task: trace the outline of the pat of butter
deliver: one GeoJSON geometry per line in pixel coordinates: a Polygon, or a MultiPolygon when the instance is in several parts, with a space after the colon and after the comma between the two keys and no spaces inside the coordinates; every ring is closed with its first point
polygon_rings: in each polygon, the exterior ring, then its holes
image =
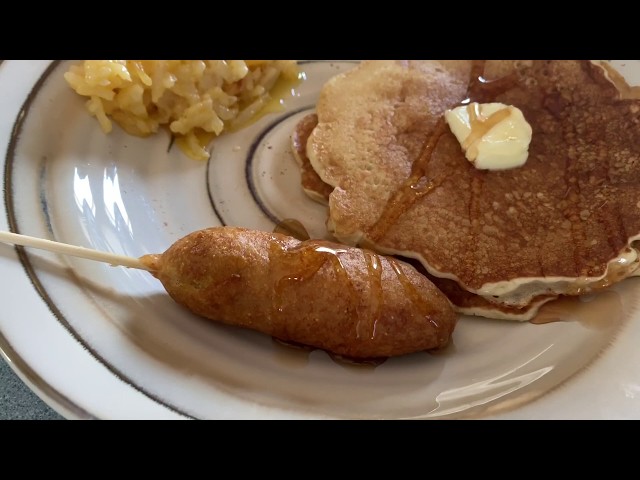
{"type": "Polygon", "coordinates": [[[478,169],[501,170],[522,166],[528,158],[528,148],[531,140],[532,130],[520,109],[500,103],[479,104],[475,102],[445,111],[445,120],[460,143],[467,159],[478,169]]]}

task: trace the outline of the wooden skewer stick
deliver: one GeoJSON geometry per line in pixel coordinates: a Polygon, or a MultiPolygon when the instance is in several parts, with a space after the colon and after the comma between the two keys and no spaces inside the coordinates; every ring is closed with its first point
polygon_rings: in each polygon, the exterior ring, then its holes
{"type": "Polygon", "coordinates": [[[139,259],[122,255],[104,252],[87,248],[19,234],[4,231],[0,231],[0,242],[16,245],[32,247],[53,252],[111,264],[113,266],[123,266],[136,269],[149,270],[139,259]]]}

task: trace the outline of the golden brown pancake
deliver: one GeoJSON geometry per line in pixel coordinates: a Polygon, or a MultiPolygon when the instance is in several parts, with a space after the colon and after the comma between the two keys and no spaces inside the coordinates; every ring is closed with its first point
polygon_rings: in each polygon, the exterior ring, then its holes
{"type": "MultiPolygon", "coordinates": [[[[471,61],[369,61],[326,82],[317,104],[318,124],[307,143],[307,153],[313,167],[323,181],[334,187],[329,199],[330,216],[328,226],[341,242],[374,247],[377,251],[418,258],[432,275],[452,279],[466,290],[499,304],[527,306],[536,295],[579,294],[590,290],[589,281],[605,276],[609,265],[640,235],[640,99],[623,99],[602,68],[588,61],[488,61],[484,64],[471,61]],[[528,160],[523,167],[501,171],[480,171],[466,160],[458,142],[441,120],[443,112],[470,96],[472,101],[506,103],[522,110],[533,131],[528,160]]],[[[638,266],[633,258],[611,278],[606,277],[605,285],[624,278],[638,266]]]]}
{"type": "MultiPolygon", "coordinates": [[[[534,318],[542,305],[556,298],[556,295],[544,295],[534,298],[527,306],[518,307],[496,304],[480,296],[463,289],[454,280],[439,278],[429,274],[419,261],[412,259],[405,259],[424,275],[444,293],[451,302],[457,313],[492,318],[525,321],[534,318]]],[[[292,135],[292,149],[301,167],[301,183],[305,192],[314,200],[328,205],[329,196],[333,188],[323,182],[311,166],[306,153],[306,145],[309,137],[317,124],[317,115],[311,114],[304,117],[296,126],[292,135]]],[[[303,239],[298,235],[293,235],[300,240],[309,238],[304,227],[295,222],[294,227],[303,231],[306,235],[303,239]]]]}
{"type": "Polygon", "coordinates": [[[306,147],[308,139],[317,124],[317,114],[308,114],[301,121],[297,123],[291,137],[291,147],[295,158],[300,167],[301,173],[301,184],[306,194],[312,199],[320,203],[327,204],[329,196],[334,188],[322,181],[311,165],[306,152],[306,147]]]}

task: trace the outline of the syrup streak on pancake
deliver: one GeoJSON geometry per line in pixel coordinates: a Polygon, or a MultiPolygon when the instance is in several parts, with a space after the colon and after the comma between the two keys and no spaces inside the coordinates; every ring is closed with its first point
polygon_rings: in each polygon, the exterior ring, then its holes
{"type": "MultiPolygon", "coordinates": [[[[423,264],[416,260],[404,258],[435,284],[451,301],[456,312],[465,315],[479,316],[505,320],[527,321],[535,317],[542,305],[556,298],[555,294],[534,298],[527,306],[519,308],[500,304],[494,304],[485,298],[465,290],[454,280],[437,277],[429,274],[423,264]]],[[[311,133],[317,124],[317,115],[312,114],[305,117],[297,124],[292,137],[292,148],[297,161],[303,170],[301,181],[304,190],[313,200],[318,201],[326,205],[333,187],[323,182],[311,166],[306,153],[306,143],[311,133]]],[[[301,240],[309,240],[309,235],[301,223],[293,219],[284,219],[273,231],[286,234],[301,240]]],[[[375,270],[374,264],[371,260],[371,269],[375,270]]]]}
{"type": "Polygon", "coordinates": [[[460,105],[470,104],[473,101],[480,103],[487,103],[494,100],[494,97],[516,86],[518,81],[517,73],[513,72],[500,78],[493,80],[488,80],[483,77],[486,63],[486,60],[474,60],[472,63],[469,86],[468,89],[467,98],[460,102],[460,105]]]}
{"type": "MultiPolygon", "coordinates": [[[[579,271],[577,276],[573,275],[563,276],[564,271],[570,272],[566,265],[571,257],[579,252],[569,246],[560,252],[554,252],[554,256],[566,263],[556,269],[555,264],[547,266],[554,272],[545,272],[542,265],[542,276],[521,276],[513,277],[509,280],[488,282],[481,282],[470,288],[465,287],[470,294],[480,295],[490,302],[494,302],[498,306],[508,306],[517,307],[531,305],[534,297],[543,294],[570,294],[574,295],[586,293],[592,290],[600,289],[617,282],[628,276],[640,274],[637,260],[632,260],[631,257],[637,257],[637,252],[631,243],[640,238],[640,234],[631,237],[625,234],[626,230],[623,218],[629,218],[630,212],[625,215],[625,210],[620,211],[617,203],[612,207],[602,208],[610,201],[609,196],[618,193],[606,191],[600,191],[590,184],[586,185],[603,197],[603,201],[597,202],[590,201],[582,208],[588,208],[592,210],[576,210],[579,199],[576,194],[580,195],[580,186],[573,177],[579,175],[569,175],[573,173],[579,173],[574,171],[570,172],[565,170],[565,175],[559,175],[558,184],[562,183],[563,177],[566,191],[564,196],[559,192],[561,198],[559,202],[563,205],[542,205],[542,200],[538,204],[556,211],[559,216],[564,218],[566,223],[571,224],[571,236],[573,244],[584,244],[589,233],[588,231],[578,232],[584,226],[575,224],[586,220],[582,218],[583,212],[591,212],[597,221],[595,225],[589,224],[593,228],[603,230],[601,241],[602,246],[601,250],[605,250],[608,243],[613,254],[608,258],[604,258],[604,271],[598,264],[589,271],[586,267],[579,271]],[[618,237],[624,235],[624,246],[618,237]],[[563,252],[566,257],[560,257],[563,252]],[[592,277],[584,275],[594,274],[592,277]]],[[[468,95],[480,101],[491,95],[499,96],[501,92],[508,90],[512,85],[517,86],[520,81],[519,75],[514,72],[508,76],[489,82],[483,77],[484,67],[484,62],[473,62],[472,67],[471,82],[472,86],[468,95]]],[[[620,157],[611,157],[597,151],[593,154],[603,156],[601,163],[595,163],[593,179],[614,182],[609,175],[614,159],[620,163],[619,170],[626,166],[628,170],[634,164],[622,163],[636,151],[631,143],[625,151],[620,149],[624,144],[620,145],[614,142],[614,146],[620,147],[616,150],[620,157]]],[[[563,98],[560,93],[547,93],[543,105],[533,105],[538,108],[544,107],[545,113],[557,118],[563,110],[563,101],[570,101],[574,99],[563,98]],[[546,105],[548,99],[550,104],[546,105]]],[[[575,115],[568,120],[577,120],[592,119],[589,115],[596,118],[617,113],[632,116],[631,120],[635,121],[640,107],[635,104],[629,104],[630,113],[624,112],[625,104],[615,104],[621,112],[612,112],[613,106],[602,113],[599,112],[576,116],[576,114],[569,111],[568,115],[575,115]]],[[[599,75],[592,77],[594,85],[601,84],[605,78],[618,87],[618,97],[632,96],[638,99],[638,88],[628,87],[625,82],[621,85],[626,86],[626,90],[616,85],[616,74],[607,75],[601,74],[601,79],[599,75]]],[[[398,195],[398,190],[410,190],[412,185],[427,187],[436,180],[444,181],[444,175],[440,174],[443,178],[438,179],[420,178],[413,181],[400,179],[400,184],[393,189],[388,198],[393,199],[394,195],[398,195]]],[[[478,194],[482,194],[485,177],[481,172],[471,171],[470,188],[478,194]]],[[[417,257],[431,273],[440,277],[448,278],[462,285],[456,275],[442,271],[434,265],[426,264],[421,255],[417,257]]],[[[393,254],[416,258],[416,250],[405,251],[382,247],[375,244],[376,250],[387,255],[393,254]]],[[[422,151],[410,165],[410,178],[417,169],[414,163],[423,157],[424,148],[432,137],[432,132],[426,132],[428,136],[422,146],[418,142],[418,146],[422,151]]],[[[375,227],[389,208],[390,200],[383,204],[382,215],[378,215],[373,224],[375,227]]],[[[604,141],[601,137],[605,129],[595,130],[591,129],[586,131],[597,137],[599,141],[604,141]]],[[[611,124],[605,124],[609,127],[605,130],[615,134],[619,132],[629,137],[629,129],[617,130],[611,130],[611,124]]],[[[473,238],[474,232],[481,224],[473,225],[468,232],[470,238],[468,243],[474,244],[473,238]]],[[[472,194],[469,217],[477,217],[472,210],[479,208],[478,206],[474,207],[472,194]]],[[[403,218],[401,214],[388,227],[393,227],[401,222],[403,218]]],[[[580,257],[578,260],[587,266],[595,263],[580,257]]],[[[529,77],[522,87],[533,88],[537,83],[528,83],[529,77]]],[[[611,92],[604,89],[604,101],[610,98],[611,92]]],[[[409,199],[414,201],[408,206],[421,204],[421,202],[415,202],[415,196],[411,195],[409,199]]],[[[359,234],[365,234],[359,239],[367,241],[367,230],[359,234]]],[[[330,174],[327,183],[332,184],[336,180],[330,174]]],[[[539,193],[537,198],[542,199],[546,189],[543,193],[539,193]]],[[[463,100],[462,104],[469,103],[471,98],[463,100]]],[[[621,172],[615,170],[613,173],[620,177],[621,172]]],[[[584,96],[578,96],[578,100],[584,101],[584,96]]],[[[620,117],[615,116],[610,119],[617,121],[620,117]]],[[[333,221],[330,216],[328,225],[332,225],[333,221]]],[[[597,242],[586,246],[591,249],[597,242]]],[[[576,132],[572,131],[571,138],[575,137],[576,132]]],[[[434,188],[430,188],[427,193],[432,193],[434,188]]],[[[388,235],[388,231],[383,233],[382,237],[388,235]]],[[[570,69],[569,74],[576,75],[570,69]]],[[[631,157],[630,161],[635,161],[635,157],[631,157]]],[[[640,200],[636,206],[640,209],[640,200]]],[[[532,82],[536,82],[536,78],[532,78],[532,82]]],[[[593,93],[593,88],[587,93],[593,93]]],[[[515,193],[523,194],[522,192],[516,191],[515,193]]],[[[576,66],[570,66],[575,70],[576,66]]],[[[491,270],[491,264],[487,267],[491,270]]],[[[623,119],[618,122],[624,123],[623,119]]],[[[574,160],[572,157],[567,160],[574,160]]],[[[575,128],[575,124],[570,125],[575,128]]],[[[608,103],[605,107],[609,107],[608,103]]]]}
{"type": "MultiPolygon", "coordinates": [[[[425,183],[428,164],[440,138],[444,132],[441,128],[442,116],[436,125],[434,131],[427,139],[422,152],[412,166],[412,175],[393,195],[368,235],[372,242],[378,241],[398,219],[406,209],[410,208],[417,199],[433,191],[440,182],[427,181],[427,189],[420,190],[421,195],[411,194],[416,185],[425,183]]],[[[540,281],[552,292],[564,293],[569,283],[576,294],[586,293],[604,288],[621,278],[640,275],[637,262],[625,262],[625,253],[621,254],[609,262],[604,274],[598,277],[580,277],[576,279],[561,277],[550,277],[540,281]]],[[[493,100],[495,96],[517,85],[517,76],[515,72],[493,81],[488,81],[483,77],[486,60],[474,60],[472,65],[467,97],[458,105],[467,105],[474,101],[485,103],[493,100]]],[[[524,278],[484,285],[477,293],[491,300],[497,296],[502,297],[498,303],[525,306],[520,297],[530,297],[529,288],[514,287],[514,283],[530,284],[530,280],[524,278]],[[507,292],[508,299],[504,297],[507,292]]],[[[619,73],[607,64],[601,64],[608,79],[621,91],[621,97],[640,97],[640,87],[629,87],[619,73]]],[[[567,196],[579,194],[579,186],[568,179],[567,196]]],[[[474,175],[471,187],[473,191],[481,188],[482,178],[478,175],[474,175]]],[[[577,212],[577,205],[573,201],[564,215],[568,218],[577,212]]],[[[578,236],[585,236],[580,223],[572,222],[572,228],[578,236]]],[[[569,168],[564,175],[569,176],[569,168]]],[[[472,314],[471,310],[466,313],[472,314]]]]}
{"type": "Polygon", "coordinates": [[[411,175],[397,191],[389,199],[382,214],[370,230],[367,235],[370,240],[374,242],[380,239],[405,211],[409,208],[420,198],[432,192],[444,179],[434,180],[428,180],[427,171],[428,164],[440,138],[448,128],[442,115],[438,121],[433,131],[427,140],[418,159],[413,162],[411,175]]]}
{"type": "MultiPolygon", "coordinates": [[[[414,160],[409,178],[392,194],[378,219],[367,233],[368,240],[374,243],[380,240],[397,221],[403,213],[410,209],[415,202],[434,191],[444,180],[444,178],[432,179],[428,178],[428,165],[440,139],[448,129],[443,113],[439,118],[433,130],[428,136],[418,157],[414,160]]],[[[466,96],[458,105],[468,105],[473,101],[483,103],[517,84],[517,76],[515,72],[493,81],[488,81],[483,77],[485,68],[486,60],[473,60],[466,96]]],[[[492,125],[487,122],[487,128],[490,129],[492,125]]]]}
{"type": "MultiPolygon", "coordinates": [[[[629,246],[624,248],[617,256],[609,261],[603,274],[596,277],[548,277],[532,283],[530,279],[524,278],[485,284],[478,290],[478,294],[490,298],[501,297],[500,301],[506,304],[522,304],[521,298],[531,298],[531,289],[537,285],[547,286],[549,293],[563,293],[573,295],[579,295],[603,289],[625,278],[633,276],[640,276],[640,268],[638,268],[638,259],[639,251],[630,245],[640,237],[636,236],[629,239],[629,246]],[[635,257],[631,262],[629,256],[635,257]]],[[[611,82],[619,91],[621,99],[640,99],[640,86],[629,86],[623,76],[606,62],[591,62],[603,69],[605,78],[611,82]]],[[[566,182],[568,186],[565,197],[577,197],[580,193],[579,185],[570,178],[571,159],[569,159],[569,165],[565,172],[566,182]]],[[[573,200],[565,213],[566,220],[571,220],[570,216],[578,214],[578,205],[573,200]]],[[[571,222],[574,234],[584,239],[585,233],[580,222],[571,222]]],[[[518,79],[512,74],[499,80],[505,80],[505,90],[515,85],[518,79]]],[[[472,83],[478,72],[478,65],[475,61],[472,70],[472,83]]],[[[475,85],[486,83],[481,73],[475,85]]]]}

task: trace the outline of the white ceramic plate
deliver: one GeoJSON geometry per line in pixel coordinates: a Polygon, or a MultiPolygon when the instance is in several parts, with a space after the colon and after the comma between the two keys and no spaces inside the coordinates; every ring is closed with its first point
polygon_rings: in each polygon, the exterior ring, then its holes
{"type": "MultiPolygon", "coordinates": [[[[0,348],[12,367],[45,401],[68,418],[451,418],[640,418],[640,289],[639,280],[628,280],[611,291],[572,303],[554,306],[565,321],[539,325],[461,318],[452,345],[438,355],[422,353],[390,360],[374,368],[339,364],[320,351],[308,352],[286,348],[257,333],[224,326],[197,318],[174,303],[155,279],[143,272],[0,244],[0,348]]],[[[292,94],[281,113],[270,114],[243,131],[216,139],[210,162],[196,162],[169,147],[167,134],[145,139],[130,137],[117,128],[107,137],[84,109],[84,102],[67,86],[62,76],[70,64],[45,61],[6,61],[0,65],[0,141],[6,151],[0,175],[3,198],[0,229],[133,256],[161,252],[180,237],[203,227],[224,224],[271,230],[276,220],[291,217],[302,220],[316,238],[325,236],[325,208],[309,200],[300,189],[298,168],[287,147],[294,122],[313,109],[320,86],[331,76],[354,66],[348,62],[302,62],[306,80],[292,94]]],[[[631,81],[640,85],[640,63],[614,62],[631,81]]]]}

